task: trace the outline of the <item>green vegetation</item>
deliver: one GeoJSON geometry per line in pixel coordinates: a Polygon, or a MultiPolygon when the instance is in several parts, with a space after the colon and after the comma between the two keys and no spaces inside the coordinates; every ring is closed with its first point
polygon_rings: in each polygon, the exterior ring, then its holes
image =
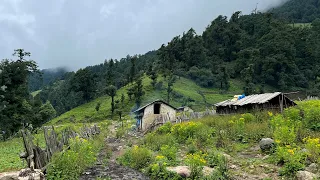
{"type": "Polygon", "coordinates": [[[40,93],[41,91],[42,90],[38,90],[33,92],[30,94],[34,97],[40,93]]]}
{"type": "Polygon", "coordinates": [[[311,28],[312,26],[312,24],[310,23],[294,23],[292,24],[288,24],[291,26],[297,28],[311,28]]]}
{"type": "MultiPolygon", "coordinates": [[[[57,81],[43,88],[40,94],[42,102],[49,100],[59,115],[69,111],[74,108],[87,103],[95,99],[100,98],[108,94],[107,87],[116,87],[116,95],[126,94],[131,108],[119,109],[116,114],[125,114],[135,107],[158,97],[167,101],[176,106],[187,105],[194,105],[197,110],[202,109],[213,102],[227,99],[231,93],[241,93],[249,94],[273,91],[286,91],[299,90],[308,95],[318,96],[320,87],[319,74],[319,46],[320,38],[318,33],[320,21],[315,19],[309,28],[294,28],[302,24],[297,24],[293,26],[287,25],[292,22],[284,22],[274,17],[269,13],[254,13],[247,15],[243,15],[239,12],[235,12],[230,18],[222,15],[213,20],[202,34],[197,34],[192,28],[180,36],[174,37],[168,44],[164,44],[157,50],[149,52],[143,55],[128,56],[119,60],[113,59],[107,60],[101,64],[87,67],[76,72],[67,73],[57,81]],[[191,80],[199,86],[190,92],[181,86],[186,87],[183,78],[191,80]],[[143,74],[147,74],[149,83],[145,83],[145,78],[139,81],[143,74]],[[199,87],[212,89],[208,91],[199,87]],[[122,92],[117,92],[122,89],[127,89],[122,92]],[[155,98],[149,99],[150,94],[155,98]],[[203,100],[199,101],[200,95],[203,100]]],[[[85,119],[98,119],[92,112],[85,119]]],[[[116,104],[117,97],[113,103],[112,107],[116,104]]],[[[114,108],[111,108],[112,112],[117,112],[114,108]]],[[[112,97],[115,95],[108,93],[112,97]]]]}
{"type": "Polygon", "coordinates": [[[100,135],[92,140],[88,140],[77,137],[75,139],[71,139],[70,145],[70,149],[65,152],[56,153],[52,158],[52,160],[49,165],[47,171],[47,179],[51,180],[60,179],[66,180],[73,179],[78,179],[82,172],[87,168],[93,165],[96,161],[96,156],[104,145],[104,135],[100,135]]]}
{"type": "Polygon", "coordinates": [[[153,132],[148,134],[141,140],[137,146],[129,147],[124,155],[119,158],[119,162],[123,164],[140,170],[149,175],[152,179],[169,178],[180,178],[168,171],[167,167],[182,165],[186,165],[191,169],[190,179],[197,179],[201,178],[210,179],[228,179],[232,177],[236,177],[244,173],[255,175],[261,173],[277,173],[287,178],[293,177],[298,170],[302,170],[311,163],[320,163],[320,130],[313,127],[320,121],[314,112],[320,112],[320,101],[301,101],[298,106],[286,109],[284,113],[280,114],[269,112],[258,112],[235,115],[215,116],[210,116],[197,120],[179,124],[174,124],[167,123],[153,132]],[[266,152],[262,152],[259,150],[252,150],[252,148],[257,147],[260,140],[266,137],[274,138],[276,146],[273,150],[266,152]],[[204,166],[215,168],[210,174],[203,174],[202,170],[204,166]],[[261,169],[258,167],[272,167],[275,169],[271,172],[267,169],[261,169]],[[232,165],[239,168],[229,168],[232,165]],[[308,121],[308,119],[314,119],[314,121],[308,121]],[[265,154],[261,157],[258,154],[265,154]],[[268,158],[261,158],[268,155],[268,158]],[[250,166],[251,170],[246,168],[250,166]]]}
{"type": "MultiPolygon", "coordinates": [[[[0,153],[5,155],[0,157],[0,172],[2,172],[18,170],[25,167],[27,165],[25,161],[24,163],[19,157],[19,154],[24,151],[23,142],[23,141],[21,137],[18,136],[21,134],[17,134],[18,137],[5,141],[0,141],[0,153]]],[[[58,134],[62,131],[67,128],[70,128],[78,133],[79,129],[83,127],[83,123],[65,123],[55,127],[55,129],[58,134]]],[[[37,134],[33,135],[35,144],[43,148],[45,148],[45,141],[42,129],[36,129],[37,134]]],[[[103,129],[107,129],[108,124],[104,122],[101,122],[97,124],[103,129]]]]}
{"type": "MultiPolygon", "coordinates": [[[[176,107],[188,106],[197,111],[211,108],[213,104],[233,97],[234,94],[249,94],[273,91],[284,91],[299,90],[313,96],[320,96],[320,35],[320,21],[317,17],[319,4],[312,4],[312,0],[304,2],[293,0],[281,7],[272,11],[276,17],[286,18],[286,23],[268,13],[253,13],[245,16],[236,11],[229,19],[225,16],[219,16],[213,20],[203,33],[198,35],[192,28],[180,36],[176,36],[167,45],[163,44],[159,49],[142,55],[128,56],[119,60],[110,59],[99,65],[86,67],[75,72],[66,72],[65,68],[52,72],[44,69],[42,81],[35,61],[24,59],[31,54],[21,49],[15,50],[16,60],[3,60],[0,64],[0,131],[3,140],[12,136],[22,127],[33,129],[40,145],[44,145],[39,127],[43,125],[56,125],[58,131],[67,127],[77,128],[84,123],[97,122],[110,119],[121,121],[123,126],[116,131],[116,138],[125,138],[131,124],[126,121],[132,119],[131,112],[139,106],[157,99],[165,100],[176,107]],[[291,22],[298,22],[291,27],[291,22]]],[[[275,171],[286,177],[292,177],[296,171],[304,169],[309,162],[320,163],[320,101],[304,101],[298,103],[297,107],[286,109],[282,115],[271,112],[259,112],[233,115],[205,117],[199,120],[178,124],[166,124],[142,138],[138,145],[131,145],[119,159],[120,163],[144,172],[154,179],[180,179],[177,175],[167,170],[168,166],[186,165],[190,167],[192,179],[202,178],[207,179],[227,179],[231,176],[238,176],[244,172],[248,174],[268,173],[269,169],[257,168],[265,165],[272,166],[275,171]],[[250,150],[264,137],[274,138],[277,146],[269,152],[270,157],[266,159],[251,157],[261,152],[250,150]],[[215,169],[209,174],[203,174],[204,165],[215,169]],[[239,168],[229,169],[229,162],[239,168]],[[232,155],[231,161],[225,153],[232,155]]],[[[103,139],[102,135],[92,140],[73,139],[69,150],[55,155],[48,169],[48,179],[76,179],[83,170],[94,163],[96,153],[100,150],[103,139]]],[[[0,143],[0,153],[5,154],[0,160],[0,172],[19,169],[24,166],[17,156],[22,150],[20,137],[0,143]]]]}
{"type": "MultiPolygon", "coordinates": [[[[0,154],[2,154],[2,156],[0,156],[0,172],[4,172],[9,171],[18,170],[25,167],[26,166],[26,162],[24,162],[19,158],[19,154],[24,151],[23,142],[22,138],[14,138],[4,142],[0,141],[0,154]]],[[[35,136],[34,134],[35,141],[41,146],[39,147],[44,147],[45,142],[43,136],[43,134],[37,134],[35,136]]]]}
{"type": "Polygon", "coordinates": [[[45,122],[56,116],[56,111],[52,106],[49,101],[44,101],[45,103],[42,102],[39,95],[31,96],[28,91],[28,75],[31,73],[37,73],[38,71],[37,66],[35,62],[31,60],[27,60],[24,58],[31,56],[31,52],[27,52],[22,49],[15,49],[13,56],[17,58],[16,60],[11,60],[7,59],[0,61],[0,129],[1,135],[4,139],[8,138],[17,132],[20,128],[25,127],[29,127],[29,128],[42,126],[41,125],[45,122]]]}
{"type": "MultiPolygon", "coordinates": [[[[171,100],[171,104],[177,107],[184,105],[188,105],[197,110],[203,110],[208,105],[211,107],[213,104],[233,97],[233,94],[220,94],[219,90],[214,88],[204,88],[199,86],[191,80],[185,78],[177,79],[173,86],[173,91],[174,95],[172,95],[171,100]],[[203,91],[203,96],[198,93],[203,91]]],[[[98,121],[106,119],[111,119],[111,108],[112,98],[109,96],[103,96],[73,109],[50,121],[48,124],[59,124],[69,122],[89,122],[98,121]],[[100,104],[99,111],[96,111],[96,107],[99,102],[100,104]]],[[[164,86],[158,90],[154,90],[151,84],[152,80],[146,76],[142,79],[142,83],[145,93],[142,100],[142,105],[156,99],[166,99],[166,91],[164,86]]],[[[124,107],[123,109],[124,119],[131,119],[127,116],[132,109],[136,106],[134,102],[130,100],[129,96],[127,94],[128,90],[135,85],[128,85],[124,87],[119,89],[118,89],[114,100],[121,100],[122,94],[124,95],[124,107]]],[[[231,83],[231,87],[236,93],[241,93],[241,91],[237,86],[233,86],[234,83],[231,83]]],[[[157,80],[165,83],[166,81],[161,78],[157,80]]],[[[113,117],[113,119],[117,119],[119,117],[113,117]]]]}
{"type": "Polygon", "coordinates": [[[1,142],[0,143],[0,153],[4,155],[0,157],[0,172],[2,172],[20,169],[24,167],[23,162],[20,160],[19,155],[21,151],[22,153],[23,148],[22,139],[18,138],[15,138],[9,141],[1,142]]]}
{"type": "Polygon", "coordinates": [[[40,70],[40,74],[39,72],[33,73],[30,74],[28,80],[28,86],[29,92],[37,92],[43,88],[44,87],[58,80],[64,79],[63,78],[63,76],[69,71],[65,68],[61,67],[57,68],[51,69],[46,69],[40,70]]]}
{"type": "Polygon", "coordinates": [[[283,5],[269,11],[275,16],[275,17],[283,19],[289,22],[304,23],[309,23],[320,17],[320,6],[319,1],[315,0],[303,0],[305,1],[297,0],[289,0],[283,5]]]}

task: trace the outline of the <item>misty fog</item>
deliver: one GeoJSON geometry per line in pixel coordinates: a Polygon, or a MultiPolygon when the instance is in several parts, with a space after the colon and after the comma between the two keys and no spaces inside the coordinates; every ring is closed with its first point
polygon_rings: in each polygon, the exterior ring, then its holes
{"type": "Polygon", "coordinates": [[[257,7],[259,11],[264,11],[269,8],[274,7],[284,2],[283,0],[167,0],[141,0],[137,1],[133,0],[97,0],[93,1],[83,0],[52,0],[48,1],[30,0],[2,0],[0,3],[0,24],[1,28],[0,41],[0,58],[10,58],[14,49],[22,48],[32,53],[32,57],[38,64],[42,68],[50,68],[62,66],[67,66],[73,70],[90,65],[98,64],[102,62],[106,59],[115,58],[119,59],[127,55],[142,54],[150,50],[158,49],[163,43],[167,43],[175,36],[193,27],[199,35],[205,28],[205,27],[220,14],[230,17],[232,13],[239,10],[247,14],[257,7]]]}

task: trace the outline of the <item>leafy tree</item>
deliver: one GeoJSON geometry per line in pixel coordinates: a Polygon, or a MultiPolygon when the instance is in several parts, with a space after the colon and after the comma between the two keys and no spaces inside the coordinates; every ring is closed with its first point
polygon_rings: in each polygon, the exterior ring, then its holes
{"type": "Polygon", "coordinates": [[[46,102],[46,103],[41,106],[39,111],[38,113],[41,117],[41,122],[36,122],[32,124],[34,124],[38,126],[39,126],[45,123],[46,122],[47,122],[56,116],[56,112],[55,110],[49,101],[46,102]]]}
{"type": "Polygon", "coordinates": [[[230,79],[228,72],[227,73],[227,68],[225,66],[221,66],[219,69],[218,80],[220,83],[220,88],[221,90],[225,89],[223,90],[228,90],[230,85],[229,84],[229,77],[230,79]]]}
{"type": "Polygon", "coordinates": [[[96,105],[95,110],[98,112],[100,110],[101,104],[99,101],[96,105]]]}
{"type": "Polygon", "coordinates": [[[81,69],[76,72],[70,82],[71,90],[75,92],[78,92],[82,94],[82,99],[86,102],[92,100],[96,91],[96,86],[95,77],[91,71],[87,68],[83,69],[81,69]]]}
{"type": "Polygon", "coordinates": [[[138,107],[139,105],[140,107],[140,104],[142,100],[142,96],[143,96],[145,92],[144,93],[143,88],[142,80],[141,78],[137,78],[135,82],[135,85],[133,89],[135,90],[134,93],[135,101],[138,107]]]}
{"type": "Polygon", "coordinates": [[[287,1],[284,5],[278,7],[271,10],[269,11],[273,13],[275,17],[283,19],[289,22],[302,23],[306,23],[311,22],[320,16],[320,2],[317,0],[302,0],[304,1],[298,0],[289,0],[291,1],[287,1]]]}
{"type": "Polygon", "coordinates": [[[127,91],[127,95],[128,95],[130,102],[132,100],[132,96],[133,96],[135,92],[133,91],[135,91],[134,88],[129,88],[127,91]]]}
{"type": "Polygon", "coordinates": [[[133,57],[131,57],[130,60],[131,64],[130,73],[130,82],[132,83],[136,75],[136,63],[137,57],[135,56],[133,57]]]}
{"type": "Polygon", "coordinates": [[[32,119],[32,107],[29,101],[28,84],[27,80],[30,73],[38,71],[37,66],[35,62],[31,60],[24,59],[32,54],[30,52],[26,52],[22,49],[15,49],[13,55],[19,58],[15,61],[6,59],[1,61],[0,66],[0,90],[1,103],[0,114],[0,129],[6,132],[6,137],[10,136],[13,133],[20,129],[19,128],[27,123],[30,123],[32,119]]]}
{"type": "Polygon", "coordinates": [[[125,99],[125,97],[123,93],[122,92],[121,99],[121,106],[124,107],[125,99]]]}
{"type": "Polygon", "coordinates": [[[173,90],[173,88],[172,87],[176,79],[175,80],[175,76],[172,75],[168,77],[167,93],[167,103],[170,103],[170,96],[173,90]]]}
{"type": "Polygon", "coordinates": [[[149,67],[149,68],[147,72],[147,74],[150,78],[152,80],[151,84],[154,89],[155,89],[155,86],[157,82],[157,78],[158,76],[156,71],[155,68],[154,69],[152,65],[150,66],[149,67]]]}
{"type": "Polygon", "coordinates": [[[114,69],[114,65],[115,67],[114,62],[114,60],[112,59],[108,62],[108,66],[106,76],[106,81],[107,85],[114,85],[114,74],[115,76],[114,69]]]}
{"type": "Polygon", "coordinates": [[[108,95],[110,96],[112,100],[111,105],[111,110],[113,116],[116,106],[115,108],[115,103],[114,98],[116,95],[117,90],[115,86],[111,85],[109,85],[106,90],[107,95],[108,95]]]}

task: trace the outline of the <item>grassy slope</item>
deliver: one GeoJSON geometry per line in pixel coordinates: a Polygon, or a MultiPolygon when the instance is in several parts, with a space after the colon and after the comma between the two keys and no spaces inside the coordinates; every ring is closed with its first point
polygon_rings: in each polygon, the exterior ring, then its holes
{"type": "MultiPolygon", "coordinates": [[[[4,142],[0,140],[0,173],[3,172],[18,170],[26,167],[26,162],[24,162],[19,158],[19,154],[24,151],[23,142],[22,138],[21,137],[17,137],[4,142]]],[[[74,131],[78,132],[80,128],[84,127],[83,126],[83,123],[64,123],[64,124],[56,126],[55,125],[55,130],[59,135],[61,131],[67,127],[71,127],[74,131]]],[[[45,148],[45,142],[44,135],[42,130],[38,130],[38,134],[33,135],[34,139],[34,143],[42,148],[45,148]]],[[[99,124],[102,128],[105,123],[99,123],[99,124]]]]}
{"type": "Polygon", "coordinates": [[[312,27],[312,23],[295,23],[293,24],[287,24],[289,25],[296,28],[311,28],[312,27]]]}
{"type": "MultiPolygon", "coordinates": [[[[227,94],[220,94],[218,89],[208,88],[203,88],[199,86],[192,81],[188,79],[184,78],[180,78],[175,82],[173,87],[174,91],[180,95],[172,98],[170,102],[173,106],[177,107],[181,106],[185,98],[190,98],[195,101],[189,105],[196,110],[199,111],[205,109],[206,105],[204,102],[204,98],[197,92],[202,91],[208,104],[213,104],[232,97],[234,96],[232,95],[241,93],[242,85],[236,81],[232,81],[231,84],[230,91],[233,93],[227,94]]],[[[111,103],[111,98],[108,96],[102,96],[88,103],[82,105],[71,110],[52,120],[47,124],[57,124],[69,122],[101,121],[102,120],[110,119],[111,103]],[[96,112],[95,107],[99,101],[101,105],[99,112],[96,112]]],[[[160,90],[154,90],[151,85],[151,79],[147,77],[143,77],[143,85],[145,93],[142,101],[142,105],[157,99],[161,99],[166,100],[166,82],[162,77],[157,80],[163,82],[163,88],[160,90]]],[[[117,95],[115,99],[121,99],[121,94],[125,94],[125,112],[122,114],[128,115],[136,107],[135,103],[128,100],[127,91],[132,85],[127,85],[117,91],[117,95]]]]}
{"type": "Polygon", "coordinates": [[[41,92],[41,90],[38,90],[33,92],[30,94],[34,97],[41,92]]]}
{"type": "MultiPolygon", "coordinates": [[[[2,172],[20,169],[25,167],[26,166],[26,162],[21,162],[23,161],[19,158],[19,154],[24,150],[22,141],[23,142],[22,138],[14,138],[12,139],[4,142],[0,142],[0,155],[1,153],[0,160],[0,172],[2,172]]],[[[39,147],[44,147],[44,141],[43,134],[37,134],[33,137],[35,137],[35,142],[36,142],[41,146],[39,147]]]]}

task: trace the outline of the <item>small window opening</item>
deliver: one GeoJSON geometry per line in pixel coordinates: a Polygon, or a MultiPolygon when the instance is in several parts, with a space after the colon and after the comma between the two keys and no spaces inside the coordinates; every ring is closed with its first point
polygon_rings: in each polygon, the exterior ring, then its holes
{"type": "Polygon", "coordinates": [[[160,104],[154,104],[154,114],[160,114],[160,104]]]}

